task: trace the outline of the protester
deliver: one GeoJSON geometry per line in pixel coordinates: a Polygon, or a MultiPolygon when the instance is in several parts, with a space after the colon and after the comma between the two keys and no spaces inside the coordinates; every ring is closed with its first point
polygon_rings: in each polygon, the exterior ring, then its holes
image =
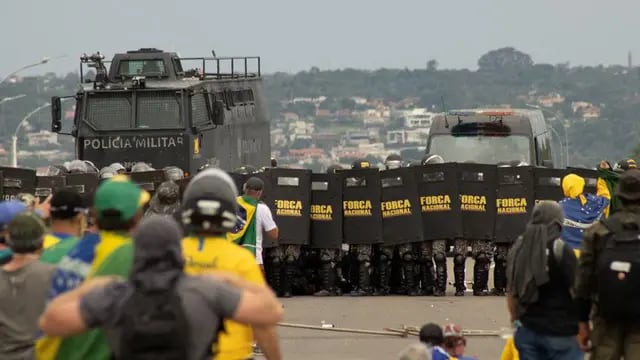
{"type": "MultiPolygon", "coordinates": [[[[94,203],[97,225],[100,230],[98,236],[85,237],[61,259],[54,274],[49,291],[49,301],[66,292],[82,284],[87,278],[112,275],[128,277],[133,260],[133,250],[129,235],[143,216],[143,208],[149,199],[149,194],[136,185],[125,175],[118,175],[101,183],[95,194],[94,203]]],[[[49,337],[39,339],[37,345],[38,359],[52,359],[79,360],[86,359],[105,360],[110,359],[110,352],[104,335],[98,330],[93,330],[86,333],[62,339],[49,337]]]]}
{"type": "Polygon", "coordinates": [[[37,215],[30,213],[23,213],[14,216],[6,227],[5,238],[13,253],[11,260],[2,266],[0,270],[0,359],[7,360],[34,359],[34,344],[38,326],[38,317],[44,312],[48,287],[55,267],[38,261],[39,254],[42,249],[43,239],[45,232],[45,225],[37,215]]]}
{"type": "Polygon", "coordinates": [[[431,353],[425,344],[421,343],[414,343],[408,347],[403,350],[399,355],[398,360],[432,360],[431,353]]]}
{"type": "Polygon", "coordinates": [[[274,325],[282,317],[282,309],[272,291],[266,287],[249,283],[232,274],[221,273],[198,277],[186,276],[183,272],[184,263],[180,243],[182,231],[173,219],[157,215],[151,215],[141,223],[134,235],[134,262],[128,281],[96,278],[57,298],[50,304],[40,322],[42,328],[46,333],[56,336],[66,336],[99,327],[105,330],[114,359],[177,359],[199,360],[210,359],[222,319],[229,318],[251,325],[274,325]]]}
{"type": "Polygon", "coordinates": [[[0,231],[2,235],[0,237],[0,266],[12,260],[12,253],[11,249],[7,243],[4,234],[2,230],[15,216],[27,210],[26,206],[23,202],[12,200],[14,201],[10,201],[0,202],[0,231]]]}
{"type": "Polygon", "coordinates": [[[640,176],[640,169],[629,169],[620,176],[614,194],[620,201],[621,208],[606,219],[598,222],[585,232],[577,274],[576,295],[579,302],[579,318],[580,322],[578,340],[583,351],[591,350],[591,360],[628,359],[637,359],[640,352],[640,299],[638,270],[640,266],[640,176]],[[593,329],[590,328],[589,319],[591,318],[593,329]]]}
{"type": "Polygon", "coordinates": [[[613,168],[606,160],[601,161],[601,162],[597,168],[598,173],[597,188],[597,192],[608,199],[609,199],[610,203],[604,211],[604,216],[607,217],[612,213],[620,209],[620,201],[616,196],[612,196],[615,190],[615,187],[621,174],[626,171],[633,168],[638,168],[634,159],[627,159],[617,162],[613,168]]]}
{"type": "Polygon", "coordinates": [[[41,259],[41,261],[55,264],[59,262],[62,256],[66,255],[71,248],[75,247],[81,235],[86,222],[87,209],[83,203],[82,197],[75,191],[63,189],[56,192],[53,196],[51,200],[50,216],[51,220],[51,233],[45,236],[44,246],[45,250],[41,259]]]}
{"type": "Polygon", "coordinates": [[[562,232],[563,214],[561,206],[554,201],[543,201],[535,205],[531,218],[522,236],[517,239],[508,255],[508,287],[507,302],[512,324],[519,322],[514,338],[520,359],[526,360],[549,359],[581,359],[582,355],[575,339],[578,329],[578,321],[574,302],[571,293],[575,278],[576,258],[573,252],[560,237],[562,232]]]}
{"type": "MultiPolygon", "coordinates": [[[[242,247],[228,240],[228,232],[234,229],[238,219],[236,215],[238,211],[236,186],[228,174],[219,169],[210,168],[199,173],[190,181],[185,190],[182,201],[182,218],[184,230],[188,235],[182,240],[182,248],[186,260],[185,272],[194,275],[203,274],[216,270],[225,270],[235,273],[247,282],[266,287],[264,278],[256,261],[255,253],[251,252],[252,247],[242,247]]],[[[252,348],[254,337],[268,360],[281,358],[276,326],[256,326],[252,328],[230,320],[224,322],[226,332],[221,335],[215,359],[224,360],[251,359],[253,355],[252,348]]]]}
{"type": "Polygon", "coordinates": [[[461,327],[455,324],[448,324],[443,327],[444,345],[445,350],[447,351],[452,359],[463,360],[474,360],[475,358],[464,356],[465,349],[467,344],[466,339],[463,334],[461,327]]]}
{"type": "Polygon", "coordinates": [[[424,343],[431,352],[431,358],[434,360],[448,360],[449,356],[445,349],[443,348],[444,344],[444,340],[443,329],[438,325],[434,323],[429,323],[422,326],[419,332],[419,338],[420,342],[424,343]]]}
{"type": "Polygon", "coordinates": [[[569,174],[562,179],[562,187],[565,198],[559,202],[564,213],[564,221],[562,231],[562,238],[579,256],[579,250],[582,240],[584,230],[591,226],[602,217],[605,209],[609,203],[608,199],[605,197],[584,192],[585,183],[585,179],[575,174],[569,174]]]}

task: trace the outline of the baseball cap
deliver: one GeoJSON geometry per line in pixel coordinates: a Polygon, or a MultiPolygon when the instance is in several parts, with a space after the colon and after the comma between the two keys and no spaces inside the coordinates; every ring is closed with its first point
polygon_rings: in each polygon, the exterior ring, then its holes
{"type": "Polygon", "coordinates": [[[15,216],[27,210],[27,206],[23,202],[15,200],[11,200],[9,201],[5,201],[0,203],[0,228],[4,228],[15,216]]]}
{"type": "Polygon", "coordinates": [[[623,199],[633,201],[640,200],[640,169],[637,168],[626,171],[620,176],[617,184],[615,190],[615,195],[623,199]]]}
{"type": "Polygon", "coordinates": [[[39,249],[42,245],[45,232],[45,226],[42,220],[36,215],[29,212],[16,215],[8,224],[6,228],[9,236],[8,243],[12,250],[17,253],[21,253],[32,252],[39,249]]]}
{"type": "Polygon", "coordinates": [[[461,327],[455,324],[451,323],[450,324],[446,324],[443,328],[443,336],[446,337],[463,337],[463,335],[461,327]]]}
{"type": "Polygon", "coordinates": [[[125,221],[129,220],[150,200],[150,194],[131,181],[129,177],[125,175],[116,175],[102,183],[97,189],[94,200],[94,205],[97,211],[97,218],[103,218],[103,213],[107,210],[114,210],[120,213],[120,220],[125,221]]]}
{"type": "Polygon", "coordinates": [[[79,193],[68,189],[62,189],[55,192],[52,197],[50,203],[51,206],[50,211],[53,218],[60,219],[70,219],[78,214],[87,210],[82,197],[79,193]]]}
{"type": "Polygon", "coordinates": [[[248,190],[253,190],[258,191],[263,190],[264,186],[264,182],[259,178],[255,177],[251,177],[246,181],[245,185],[245,189],[248,190]]]}

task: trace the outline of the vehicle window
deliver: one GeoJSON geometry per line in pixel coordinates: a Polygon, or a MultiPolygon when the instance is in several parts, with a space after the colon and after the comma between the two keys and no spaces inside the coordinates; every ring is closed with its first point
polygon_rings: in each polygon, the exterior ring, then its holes
{"type": "Polygon", "coordinates": [[[132,105],[131,93],[117,92],[119,93],[109,93],[95,94],[91,93],[87,95],[86,120],[99,130],[107,130],[126,129],[131,127],[132,105]]]}
{"type": "Polygon", "coordinates": [[[179,128],[184,127],[180,113],[180,95],[175,92],[147,91],[137,93],[137,128],[150,128],[154,129],[161,128],[179,128]]]}
{"type": "Polygon", "coordinates": [[[141,76],[167,76],[164,61],[160,59],[149,59],[147,60],[122,60],[119,65],[118,71],[118,75],[126,77],[141,76]]]}
{"type": "Polygon", "coordinates": [[[194,94],[191,98],[191,112],[192,122],[193,126],[204,126],[210,124],[207,108],[205,94],[194,94]]]}
{"type": "Polygon", "coordinates": [[[528,137],[519,135],[499,136],[460,136],[456,137],[449,135],[435,135],[431,137],[428,153],[441,155],[446,162],[470,162],[486,164],[492,164],[507,163],[515,161],[524,162],[531,165],[531,145],[528,137]]]}

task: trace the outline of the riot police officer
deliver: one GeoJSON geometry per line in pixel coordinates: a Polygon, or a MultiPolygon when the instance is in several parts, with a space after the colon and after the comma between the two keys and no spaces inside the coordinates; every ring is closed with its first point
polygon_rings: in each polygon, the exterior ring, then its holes
{"type": "MultiPolygon", "coordinates": [[[[341,288],[337,285],[339,280],[342,279],[342,270],[339,264],[342,259],[341,248],[321,248],[319,251],[319,259],[320,263],[318,272],[320,280],[320,288],[313,296],[337,296],[341,294],[341,288]]],[[[327,173],[332,174],[343,168],[339,165],[332,165],[327,168],[327,173]]]]}
{"type": "MultiPolygon", "coordinates": [[[[416,250],[423,295],[427,295],[444,296],[446,292],[447,280],[447,250],[446,252],[447,243],[446,239],[425,241],[416,244],[416,250]]],[[[422,159],[421,165],[425,166],[444,163],[444,159],[440,155],[434,154],[426,154],[422,159]]]]}
{"type": "Polygon", "coordinates": [[[145,213],[145,216],[153,214],[170,216],[180,209],[180,187],[174,182],[170,180],[160,184],[157,190],[150,200],[149,207],[145,213]]]}
{"type": "Polygon", "coordinates": [[[184,171],[178,167],[176,166],[168,166],[162,169],[165,172],[166,178],[170,181],[176,182],[180,180],[184,179],[184,171]]]}
{"type": "MultiPolygon", "coordinates": [[[[351,267],[357,269],[357,281],[354,282],[353,290],[349,295],[358,296],[371,295],[373,291],[371,282],[373,249],[371,244],[350,245],[349,250],[352,261],[351,267]]],[[[357,160],[352,163],[351,169],[361,169],[370,168],[369,162],[365,160],[357,160]]],[[[363,178],[355,177],[351,177],[346,179],[347,186],[356,186],[366,180],[363,178]]]]}
{"type": "Polygon", "coordinates": [[[154,170],[151,166],[144,162],[138,162],[132,166],[131,171],[132,172],[141,172],[152,171],[154,170]]]}

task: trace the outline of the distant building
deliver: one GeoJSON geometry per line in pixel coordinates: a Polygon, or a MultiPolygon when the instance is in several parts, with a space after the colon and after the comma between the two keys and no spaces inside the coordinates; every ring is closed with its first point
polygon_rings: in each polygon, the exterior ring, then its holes
{"type": "Polygon", "coordinates": [[[28,140],[28,146],[41,146],[54,145],[58,145],[58,134],[50,132],[45,130],[41,130],[40,132],[34,133],[29,133],[26,135],[28,140]]]}
{"type": "Polygon", "coordinates": [[[557,93],[551,93],[545,96],[541,96],[538,98],[538,102],[541,106],[545,107],[550,108],[557,104],[561,104],[565,101],[564,97],[557,93]]]}
{"type": "Polygon", "coordinates": [[[415,109],[404,111],[403,115],[405,120],[404,124],[406,128],[430,128],[432,121],[432,119],[436,114],[428,111],[426,108],[415,108],[415,109]]]}

